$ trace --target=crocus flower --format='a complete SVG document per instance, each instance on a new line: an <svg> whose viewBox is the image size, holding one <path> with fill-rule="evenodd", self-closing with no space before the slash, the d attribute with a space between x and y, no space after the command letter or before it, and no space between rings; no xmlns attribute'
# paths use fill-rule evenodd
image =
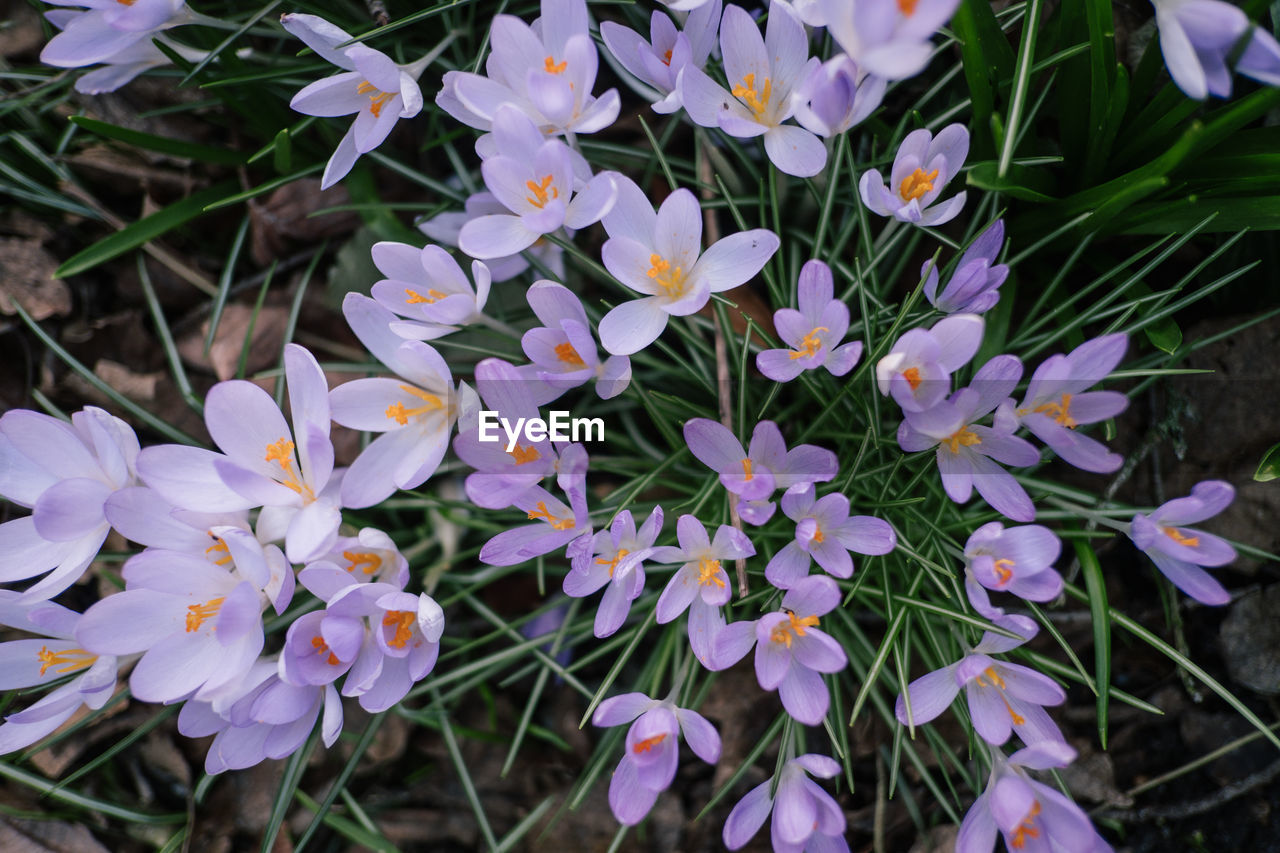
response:
<svg viewBox="0 0 1280 853"><path fill-rule="evenodd" d="M820 673L838 672L846 666L847 658L841 644L818 627L821 617L840 604L840 590L830 578L819 575L799 579L783 596L781 612L769 613L755 621L741 621L729 624L716 637L713 656L714 669L724 669L741 659L751 647L755 646L755 671L762 690L778 690L784 709L796 720L807 725L818 725L826 714L829 703L829 693Z"/></svg>
<svg viewBox="0 0 1280 853"><path fill-rule="evenodd" d="M1119 391L1085 391L1103 379L1122 361L1128 340L1121 332L1086 341L1068 354L1054 354L1039 365L1032 376L1024 400L1014 413L1019 422L1069 464L1087 471L1109 473L1119 468L1124 459L1096 440L1075 431L1078 426L1097 422L1116 416L1127 407L1127 397Z"/></svg>
<svg viewBox="0 0 1280 853"><path fill-rule="evenodd" d="M143 44L150 45L151 37L160 31L195 21L197 16L185 4L185 0L134 0L128 4L115 0L48 0L52 5L85 7L87 11L67 16L59 10L58 17L51 19L62 31L53 37L41 52L40 61L48 65L66 68L82 67L107 62Z"/></svg>
<svg viewBox="0 0 1280 853"><path fill-rule="evenodd" d="M409 581L408 561L385 532L371 527L359 529L357 536L339 537L330 551L311 563L298 574L298 581L322 600L328 601L338 592L351 584L379 581L391 584L395 589L403 590Z"/></svg>
<svg viewBox="0 0 1280 853"><path fill-rule="evenodd" d="M999 522L991 522L978 528L968 539L965 546L966 573L987 590L1010 593L1026 600L1039 602L1050 601L1062 592L1063 578L1052 566L1061 552L1061 541L1053 532L1043 526L1029 525L1006 528Z"/></svg>
<svg viewBox="0 0 1280 853"><path fill-rule="evenodd" d="M826 26L837 44L867 71L890 80L906 79L922 71L929 61L933 48L929 41L933 34L948 21L959 4L959 0L817 0Z"/></svg>
<svg viewBox="0 0 1280 853"><path fill-rule="evenodd" d="M1237 556L1234 548L1219 537L1185 526L1211 518L1224 510L1234 498L1234 488L1225 481L1212 480L1198 483L1188 496L1168 501L1149 514L1135 514L1127 533L1137 547L1143 550L1170 582L1201 603L1213 605L1227 604L1230 597L1224 586L1200 567L1219 567L1233 561Z"/></svg>
<svg viewBox="0 0 1280 853"><path fill-rule="evenodd" d="M812 67L808 76L792 96L796 103L795 118L806 129L823 137L832 137L848 130L864 121L882 102L887 86L886 78L868 74L848 55L840 54L821 65Z"/></svg>
<svg viewBox="0 0 1280 853"><path fill-rule="evenodd" d="M601 362L589 321L578 297L562 285L546 280L534 282L527 292L529 305L543 325L526 331L521 340L522 348L532 364L522 370L549 387L556 398L564 391L594 379L596 393L603 399L609 399L623 392L631 382L631 361L626 355L613 355Z"/></svg>
<svg viewBox="0 0 1280 853"><path fill-rule="evenodd" d="M1098 834L1083 811L1073 802L1054 788L1031 779L1025 771L1066 767L1076 756L1076 751L1065 743L1054 741L1041 741L1014 752L1006 759L1000 750L992 749L992 771L986 791L977 799L966 814L956 839L956 853L993 853L998 831L1010 851L1078 851L1082 853L1111 853L1112 849Z"/></svg>
<svg viewBox="0 0 1280 853"><path fill-rule="evenodd" d="M766 579L780 589L789 589L807 575L811 558L817 561L820 567L835 577L847 579L852 576L854 565L850 551L868 555L884 555L896 548L896 533L886 521L868 516L849 516L850 506L848 498L836 492L815 500L815 487L807 486L802 490L789 492L782 497L781 504L784 514L796 523L795 538L776 553L766 566Z"/></svg>
<svg viewBox="0 0 1280 853"><path fill-rule="evenodd" d="M190 62L197 62L207 55L205 51L196 50L166 38L157 31L140 34L147 36L95 61L103 66L78 77L74 87L78 92L95 95L114 91L127 84L144 71L171 64L170 56L158 48L154 42L160 42L168 49ZM65 30L81 18L92 18L94 11L81 11L66 9L58 9L45 12L45 18L59 30ZM78 61L80 56L97 55L99 51L96 42L90 49L93 53L80 52L65 57L66 61L74 62L76 67L92 63ZM118 8L122 5L115 0L109 0ZM60 61L48 64L61 65ZM191 22L184 19L180 23Z"/></svg>
<svg viewBox="0 0 1280 853"><path fill-rule="evenodd" d="M929 329L912 329L901 336L888 353L876 364L876 380L881 394L893 397L905 412L919 412L931 408L945 398L951 387L950 375L974 357L981 343L984 327L982 318L973 314L962 314L942 319Z"/></svg>
<svg viewBox="0 0 1280 853"><path fill-rule="evenodd" d="M703 68L714 46L722 8L722 0L708 0L696 8L688 17L682 30L678 30L670 17L657 10L652 12L649 41L633 30L611 21L600 22L600 33L606 46L622 66L652 92L653 110L661 114L673 113L682 107L677 75L689 63L698 68Z"/></svg>
<svg viewBox="0 0 1280 853"><path fill-rule="evenodd" d="M961 660L919 678L909 684L905 695L900 695L895 705L895 715L901 724L913 726L928 722L940 715L964 688L974 730L989 743L1001 746L1015 731L1027 746L1044 741L1065 742L1062 734L1042 706L1061 704L1067 696L1061 687L1050 678L1022 665L993 660L990 655L1009 651L1034 637L1039 630L1034 621L1025 616L1009 615L995 621L999 626L1021 636L1018 640L986 631L979 643Z"/></svg>
<svg viewBox="0 0 1280 853"><path fill-rule="evenodd" d="M796 111L791 93L801 85L819 61L808 59L808 42L803 25L787 5L771 3L764 38L749 13L737 5L727 5L721 22L720 42L726 76L732 89L726 91L695 65L687 64L680 72L681 99L693 122L706 127L718 127L731 136L742 138L763 137L766 154L779 171L801 177L815 176L826 164L826 148L808 129L784 124Z"/></svg>
<svg viewBox="0 0 1280 853"><path fill-rule="evenodd" d="M719 608L730 600L732 594L727 574L721 562L755 556L755 548L745 534L727 525L720 525L713 540L709 539L704 525L694 516L685 514L676 522L679 547L667 546L657 548L652 556L658 563L682 563L664 589L656 605L656 617L659 624L669 623L689 608L688 633L691 646L697 658L707 666L713 661L713 642L724 621Z"/></svg>
<svg viewBox="0 0 1280 853"><path fill-rule="evenodd" d="M600 727L611 727L634 721L626 736L624 754L613 774L609 792L610 807L618 822L630 826L639 823L651 809L658 794L670 786L678 765L678 741L681 733L697 757L713 765L718 761L722 743L714 727L696 711L676 707L671 699L655 700L642 693L629 693L607 699L600 703L593 716L593 724Z"/></svg>
<svg viewBox="0 0 1280 853"><path fill-rule="evenodd" d="M998 289L1009 275L1008 265L993 263L1001 250L1004 239L1003 220L998 220L977 237L961 257L946 286L938 294L939 274L933 260L926 261L921 270L922 275L926 275L924 295L935 308L946 313L964 312L978 314L988 310L996 305L999 299Z"/></svg>
<svg viewBox="0 0 1280 853"><path fill-rule="evenodd" d="M98 552L110 530L103 506L113 492L134 484L139 442L129 425L96 406L74 413L70 424L40 413L22 409L9 410L0 419L0 495L15 505L31 509L31 515L0 523L0 583L46 575L24 592L24 602L52 598L76 581Z"/></svg>
<svg viewBox="0 0 1280 853"><path fill-rule="evenodd" d="M439 337L441 327L456 327L486 321L483 311L489 295L491 278L489 268L481 261L473 261L471 268L474 287L455 259L438 246L430 245L421 248L401 243L382 241L371 248L372 261L386 278L373 284L371 295L379 304L408 321L392 323L392 329L402 337L423 340Z"/></svg>
<svg viewBox="0 0 1280 853"><path fill-rule="evenodd" d="M900 221L923 226L934 226L950 221L959 213L964 204L966 193L962 192L942 203L934 204L949 182L958 175L968 153L969 133L963 124L951 124L941 130L935 139L928 129L918 129L907 135L898 149L887 188L878 170L872 169L864 173L859 183L860 195L867 208L882 216L892 216Z"/></svg>
<svg viewBox="0 0 1280 853"><path fill-rule="evenodd" d="M1280 47L1270 33L1252 23L1241 8L1221 0L1153 0L1162 54L1173 82L1189 97L1203 101L1209 94L1226 99L1232 91L1231 71L1226 60L1248 33L1248 43L1236 66L1236 71L1270 85L1280 85Z"/></svg>
<svg viewBox="0 0 1280 853"><path fill-rule="evenodd" d="M833 297L833 279L829 266L818 260L811 260L802 267L798 282L798 309L782 308L774 313L774 323L779 335L791 349L764 350L757 355L757 367L765 376L780 382L790 381L806 370L824 367L834 376L843 376L851 370L861 356L863 346L860 341L839 345L849 327L849 307Z"/></svg>
<svg viewBox="0 0 1280 853"><path fill-rule="evenodd" d="M40 601L24 604L19 593L0 589L0 625L34 634L38 637L0 643L0 690L16 690L42 686L75 674L74 678L59 686L25 709L7 714L0 726L0 756L25 747L53 732L84 706L94 710L101 708L112 695L116 686L118 661L114 655L98 655L79 646L73 635L80 615L52 602Z"/></svg>
<svg viewBox="0 0 1280 853"><path fill-rule="evenodd" d="M1011 519L1025 522L1035 519L1035 509L1025 490L1000 464L1023 467L1039 462L1039 453L1029 442L1014 435L1015 425L1011 417L997 416L991 428L975 423L1006 401L1022 374L1022 364L1012 355L1002 355L991 359L977 372L970 387L959 390L948 399L923 412L908 412L898 431L898 444L909 453L936 447L936 458L943 486L949 497L958 503L966 502L975 488L991 507Z"/></svg>
<svg viewBox="0 0 1280 853"><path fill-rule="evenodd" d="M619 113L620 100L616 89L610 89L597 99L592 94L599 61L596 48L588 32L588 16L585 0L541 0L541 15L533 27L510 15L495 16L490 31L491 50L486 65L486 75L455 71L446 73L436 103L460 122L481 130L490 130L501 107L510 104L528 116L543 134L593 133L611 125Z"/></svg>
<svg viewBox="0 0 1280 853"><path fill-rule="evenodd" d="M360 155L374 150L385 140L399 119L416 116L422 107L422 95L416 80L426 65L422 63L400 67L386 55L359 42L338 48L353 39L348 33L317 16L293 13L281 16L281 24L325 60L341 68L343 72L312 83L300 90L290 102L291 108L305 115L328 117L357 113L357 117L326 165L320 188L327 189L346 175Z"/></svg>
<svg viewBox="0 0 1280 853"><path fill-rule="evenodd" d="M840 774L840 764L829 757L816 754L806 754L786 761L778 775L776 794L772 795L773 783L771 779L754 788L736 804L727 819L723 831L723 841L728 849L736 850L746 845L772 813L771 842L774 853L801 853L807 851L830 853L848 853L849 848L843 836L846 826L844 812L829 794L808 778L808 774L828 779Z"/></svg>
<svg viewBox="0 0 1280 853"><path fill-rule="evenodd" d="M645 577L642 563L655 552L654 543L663 525L662 507L655 507L638 532L630 510L624 510L615 517L609 529L597 532L594 537L590 559L581 563L566 574L563 583L564 593L577 599L591 594L606 586L594 623L594 635L599 638L610 636L618 630L625 620L632 602L643 592Z"/></svg>
<svg viewBox="0 0 1280 853"><path fill-rule="evenodd" d="M469 195L464 204L464 211L446 211L418 224L418 229L429 238L439 244L456 247L462 227L470 220L487 215L508 213L507 209L491 192L483 191ZM521 253L498 258L490 259L486 262L493 282L501 282L511 279L528 269L531 263L523 256L527 254L535 258L554 276L564 279L563 249L544 239L539 239Z"/></svg>
<svg viewBox="0 0 1280 853"><path fill-rule="evenodd" d="M484 160L480 168L487 187L509 213L480 216L468 221L459 232L459 247L470 256L482 259L507 257L529 247L538 239L563 227L578 229L600 220L613 205L616 197L615 173L603 171L577 190L570 148L558 139L541 140L532 159L510 156L500 144L505 137L541 138L538 129L528 117L512 106L504 105L498 109L494 119L494 135L499 141L499 153Z"/></svg>
<svg viewBox="0 0 1280 853"><path fill-rule="evenodd" d="M803 489L812 483L830 481L838 471L838 461L831 451L812 445L802 444L788 451L780 431L774 421L761 421L754 428L749 451L744 451L741 444L731 431L718 422L696 417L684 425L684 438L694 456L718 474L720 481L728 491L741 499L737 508L745 522L758 525L765 523L777 508L769 498L779 486L788 491Z"/></svg>
<svg viewBox="0 0 1280 853"><path fill-rule="evenodd" d="M568 506L540 486L532 486L521 492L513 504L524 511L532 523L501 532L492 538L481 548L479 559L487 564L499 566L514 565L569 545L567 553L575 565L591 556L592 529L586 503L585 477L571 473L569 469L578 468L585 472L587 454L581 444L575 444L566 448L560 459L561 469L558 479L570 502Z"/></svg>

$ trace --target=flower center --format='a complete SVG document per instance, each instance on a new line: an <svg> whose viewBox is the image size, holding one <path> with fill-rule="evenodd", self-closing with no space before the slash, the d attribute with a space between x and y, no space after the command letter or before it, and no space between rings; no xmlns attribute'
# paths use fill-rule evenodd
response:
<svg viewBox="0 0 1280 853"><path fill-rule="evenodd" d="M947 438L942 440L941 444L947 446L951 453L958 454L960 446L973 446L982 444L979 436L973 432L969 426L965 426Z"/></svg>
<svg viewBox="0 0 1280 853"><path fill-rule="evenodd" d="M42 646L37 654L37 658L41 665L39 674L42 678L51 667L61 667L55 670L55 675L62 675L88 668L96 661L98 656L83 649L77 648L54 652L49 650L47 646Z"/></svg>
<svg viewBox="0 0 1280 853"><path fill-rule="evenodd" d="M417 615L408 611L388 611L384 617L381 625L394 628L394 636L387 641L387 645L399 649L403 649L412 635L412 627Z"/></svg>
<svg viewBox="0 0 1280 853"><path fill-rule="evenodd" d="M916 391L923 380L920 374L920 369L914 366L903 371L903 376L909 384L912 392Z"/></svg>
<svg viewBox="0 0 1280 853"><path fill-rule="evenodd" d="M544 68L546 72L553 74L561 74L567 69L567 60L563 60L557 64L554 60L553 56L549 55L544 58Z"/></svg>
<svg viewBox="0 0 1280 853"><path fill-rule="evenodd" d="M536 505L536 509L527 513L528 520L540 519L544 520L556 530L567 530L572 528L575 521L571 518L566 518L562 519L552 514L547 508L545 502L539 501Z"/></svg>
<svg viewBox="0 0 1280 853"><path fill-rule="evenodd" d="M340 662L337 656L330 649L322 637L318 635L311 638L311 645L315 648L318 655L323 655L327 654L326 663L330 665L338 665Z"/></svg>
<svg viewBox="0 0 1280 853"><path fill-rule="evenodd" d="M387 408L385 412L386 417L394 420L401 426L407 425L409 417L419 415L438 410L442 410L444 406L438 396L429 393L412 385L400 384L399 388L409 394L423 401L425 405L409 409L405 407L403 403L398 401Z"/></svg>
<svg viewBox="0 0 1280 853"><path fill-rule="evenodd" d="M609 577L613 577L618 562L630 552L626 549L620 549L611 559L597 558L596 563L602 565L608 566Z"/></svg>
<svg viewBox="0 0 1280 853"><path fill-rule="evenodd" d="M720 561L704 557L699 559L698 566L699 575L697 579L698 586L710 586L714 584L723 589L726 585L725 580L719 576L722 572Z"/></svg>
<svg viewBox="0 0 1280 853"><path fill-rule="evenodd" d="M816 327L805 335L800 344L789 356L790 361L802 358L814 356L823 344L818 332L830 331L827 327Z"/></svg>
<svg viewBox="0 0 1280 853"><path fill-rule="evenodd" d="M554 350L559 361L578 367L585 366L585 362L572 345L567 341L555 346Z"/></svg>
<svg viewBox="0 0 1280 853"><path fill-rule="evenodd" d="M1193 548L1199 546L1199 537L1192 535L1187 535L1175 527L1168 527L1166 526L1161 528L1168 537L1178 544Z"/></svg>
<svg viewBox="0 0 1280 853"><path fill-rule="evenodd" d="M215 616L219 611L225 599L224 597L216 597L202 604L188 605L188 613L185 618L185 630L188 634L199 629L206 620Z"/></svg>
<svg viewBox="0 0 1280 853"><path fill-rule="evenodd" d="M663 64L669 67L671 62L672 56L673 51L669 49L664 52L662 60Z"/></svg>
<svg viewBox="0 0 1280 853"><path fill-rule="evenodd" d="M303 483L295 465L294 450L295 446L293 442L283 437L266 447L265 461L279 463L284 479L279 482L283 485L303 497L305 502L311 502L316 498L310 486Z"/></svg>
<svg viewBox="0 0 1280 853"><path fill-rule="evenodd" d="M897 4L900 11L903 15L909 17L913 15L917 7L918 0L897 0Z"/></svg>
<svg viewBox="0 0 1280 853"><path fill-rule="evenodd" d="M381 91L375 86L367 81L362 81L357 88L357 94L367 94L371 103L370 110L375 117L379 117L383 107L394 95L391 93Z"/></svg>
<svg viewBox="0 0 1280 853"><path fill-rule="evenodd" d="M215 536L210 532L209 534L215 543L205 549L205 554L215 565L224 566L232 562L232 558L225 542L220 538ZM212 555L222 555L216 557Z"/></svg>
<svg viewBox="0 0 1280 853"><path fill-rule="evenodd" d="M994 686L1000 693L1000 697L1014 725L1022 725L1026 722L1024 717L1015 712L1004 693L1006 685L1005 681L993 667L987 667L984 671L976 680L977 684L982 687Z"/></svg>
<svg viewBox="0 0 1280 853"><path fill-rule="evenodd" d="M788 623L780 623L773 628L770 635L771 642L780 643L790 648L795 637L802 637L806 635L806 629L810 627L817 627L820 623L819 618L815 615L798 618L794 612L787 610Z"/></svg>
<svg viewBox="0 0 1280 853"><path fill-rule="evenodd" d="M1025 847L1027 838L1038 838L1040 833L1038 828L1034 826L1034 821L1042 809L1038 800L1034 800L1032 806L1027 815L1021 823L1015 830L1009 846L1019 851Z"/></svg>
<svg viewBox="0 0 1280 853"><path fill-rule="evenodd" d="M667 296L675 298L683 294L683 271L681 266L677 266L672 269L669 261L657 254L650 254L650 260L651 266L646 275L659 284L664 290Z"/></svg>
<svg viewBox="0 0 1280 853"><path fill-rule="evenodd" d="M428 289L426 297L414 289L405 288L406 297L405 304L432 304L441 299L443 299L448 295L434 289Z"/></svg>
<svg viewBox="0 0 1280 853"><path fill-rule="evenodd" d="M540 453L537 448L531 445L527 446L522 446L518 444L513 449L507 452L513 457L515 466L523 465L535 461L540 458Z"/></svg>
<svg viewBox="0 0 1280 853"><path fill-rule="evenodd" d="M359 567L365 575L373 575L381 566L381 559L376 552L363 552L343 551L342 556L350 563L345 569L349 572L355 572Z"/></svg>
<svg viewBox="0 0 1280 853"><path fill-rule="evenodd" d="M526 186L533 196L527 196L526 200L536 208L542 209L550 199L558 199L558 188L552 185L553 177L550 173L542 177L538 182L531 180L526 181Z"/></svg>
<svg viewBox="0 0 1280 853"><path fill-rule="evenodd" d="M744 472L744 482L749 482L754 478L753 469L753 461L749 458L745 458L740 461Z"/></svg>
<svg viewBox="0 0 1280 853"><path fill-rule="evenodd" d="M922 169L917 168L901 182L899 193L904 202L909 202L920 198L933 189L933 182L938 176L937 168L926 174Z"/></svg>
<svg viewBox="0 0 1280 853"><path fill-rule="evenodd" d="M637 742L633 747L633 753L639 754L648 752L666 739L668 733L660 733Z"/></svg>
<svg viewBox="0 0 1280 853"><path fill-rule="evenodd" d="M742 84L734 87L731 93L736 97L740 98L753 112L757 121L761 120L767 108L771 95L771 78L765 77L762 87L758 90L755 83L755 73L749 73L742 78Z"/></svg>
<svg viewBox="0 0 1280 853"><path fill-rule="evenodd" d="M1002 587L1008 583L1012 577L1015 564L1014 561L1007 559L999 559L994 562L993 569L998 578L998 584Z"/></svg>
<svg viewBox="0 0 1280 853"><path fill-rule="evenodd" d="M1063 393L1059 402L1049 402L1033 408L1033 412L1045 414L1066 428L1073 429L1077 426L1077 422L1071 417L1069 409L1072 394Z"/></svg>
<svg viewBox="0 0 1280 853"><path fill-rule="evenodd" d="M821 528L815 525L813 536L813 541L817 543L822 543L825 538Z"/></svg>

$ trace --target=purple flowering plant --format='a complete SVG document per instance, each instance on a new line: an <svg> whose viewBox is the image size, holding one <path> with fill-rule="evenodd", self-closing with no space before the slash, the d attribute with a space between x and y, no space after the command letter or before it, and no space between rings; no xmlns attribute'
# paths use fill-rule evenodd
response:
<svg viewBox="0 0 1280 853"><path fill-rule="evenodd" d="M612 850L645 842L692 850L702 837L739 850L769 822L773 850L909 849L933 823L956 824L956 850L1109 850L1110 833L1042 775L1106 745L1109 708L1161 704L1110 636L1121 626L1187 677L1200 679L1279 747L1266 721L1186 653L1182 623L1247 594L1231 562L1268 553L1242 542L1237 461L1179 444L1275 397L1267 388L1180 409L1185 375L1203 368L1191 314L1251 269L1205 273L1255 242L1219 230L1271 230L1268 101L1280 71L1270 12L1213 0L1152 0L1145 60L1117 55L1104 2L1019 14L955 0L704 0L632 4L571 0L402 7L324 2L265 14L237 0L195 10L180 0L49 0L44 64L3 75L0 188L48 223L4 220L5 330L35 365L31 400L0 412L0 746L6 782L45 792L113 840L142 838L170 850L199 838L208 794L229 796L228 774L285 761L263 837L226 845L410 847L387 804L467 795L450 822L475 821L470 839L421 843L514 849L607 812L618 822ZM492 749L505 776L541 766L564 808L493 809ZM145 177L144 217L122 216L98 172ZM141 766L194 759L174 803ZM44 313L25 293L67 282L75 317ZM118 720L136 728L95 758L67 751ZM33 258L70 249L56 274L23 278ZM867 822L909 792L915 821ZM1093 658L1074 647L1080 615L1091 618ZM1170 472L1168 449L1196 463L1194 480ZM109 283L128 308L94 317ZM199 739L192 748L151 750L157 736ZM66 99L120 88L143 75L120 100ZM1222 114L1196 104L1238 94Z"/></svg>

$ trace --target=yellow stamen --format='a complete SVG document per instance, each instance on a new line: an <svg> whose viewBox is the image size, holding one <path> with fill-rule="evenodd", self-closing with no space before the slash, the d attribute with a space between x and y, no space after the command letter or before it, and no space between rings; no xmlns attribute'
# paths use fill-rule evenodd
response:
<svg viewBox="0 0 1280 853"><path fill-rule="evenodd" d="M353 572L360 567L365 575L373 575L381 566L381 558L376 552L364 552L342 551L343 559L349 560L349 565L345 568L349 572Z"/></svg>
<svg viewBox="0 0 1280 853"><path fill-rule="evenodd" d="M981 439L967 426L941 441L941 445L945 445L954 454L958 454L960 446L973 446L981 444Z"/></svg>
<svg viewBox="0 0 1280 853"><path fill-rule="evenodd" d="M647 752L664 741L667 736L667 733L661 733L637 742L633 747L633 753L638 754Z"/></svg>
<svg viewBox="0 0 1280 853"><path fill-rule="evenodd" d="M1043 404L1034 408L1033 412L1047 415L1060 424L1069 429L1074 429L1078 424L1071 415L1069 410L1072 394L1063 393L1059 402L1051 402Z"/></svg>
<svg viewBox="0 0 1280 853"><path fill-rule="evenodd" d="M733 95L743 100L752 111L757 121L761 120L767 109L771 94L771 78L765 78L761 89L757 90L754 72L744 76L741 85L735 86L732 90Z"/></svg>
<svg viewBox="0 0 1280 853"><path fill-rule="evenodd" d="M536 505L536 510L527 512L527 516L529 520L541 519L546 521L556 530L567 530L572 528L574 524L574 520L570 518L561 519L551 513L547 508L545 502L539 501Z"/></svg>
<svg viewBox="0 0 1280 853"><path fill-rule="evenodd" d="M572 345L567 341L555 346L554 350L558 359L564 363L580 367L585 366L585 362Z"/></svg>
<svg viewBox="0 0 1280 853"><path fill-rule="evenodd" d="M540 459L540 453L537 448L531 445L527 446L522 446L517 444L512 451L507 451L513 458L517 466L523 465Z"/></svg>
<svg viewBox="0 0 1280 853"><path fill-rule="evenodd" d="M367 94L371 103L370 111L375 117L379 117L383 107L394 95L391 93L381 91L374 85L366 81L362 81L357 88L357 94Z"/></svg>
<svg viewBox="0 0 1280 853"><path fill-rule="evenodd" d="M682 267L677 265L673 270L669 261L657 254L651 254L650 259L651 266L647 273L648 277L655 280L664 290L669 297L676 298L683 294L682 286L684 277Z"/></svg>
<svg viewBox="0 0 1280 853"><path fill-rule="evenodd" d="M937 168L926 174L922 169L917 168L901 182L899 193L904 202L919 199L933 189L933 182L938 176Z"/></svg>
<svg viewBox="0 0 1280 853"><path fill-rule="evenodd" d="M822 341L818 333L829 331L828 327L816 327L805 335L799 347L789 355L789 360L794 360L805 357L813 357L822 346Z"/></svg>
<svg viewBox="0 0 1280 853"><path fill-rule="evenodd" d="M795 637L802 637L806 635L806 629L810 627L816 627L821 623L816 614L799 618L792 611L786 611L788 618L788 623L780 623L773 628L770 635L771 642L781 643L790 648Z"/></svg>
<svg viewBox="0 0 1280 853"><path fill-rule="evenodd" d="M999 585L1003 586L1008 583L1012 577L1013 569L1015 565L1014 561L1007 559L999 559L994 562L993 569L999 579Z"/></svg>
<svg viewBox="0 0 1280 853"><path fill-rule="evenodd" d="M1013 849L1020 850L1025 847L1027 838L1038 838L1040 833L1038 828L1034 826L1034 820L1041 810L1041 804L1035 799L1027 816L1015 830L1013 837L1010 841L1010 845Z"/></svg>
<svg viewBox="0 0 1280 853"><path fill-rule="evenodd" d="M813 537L813 541L821 544L824 540L824 535L822 531L819 527L815 526L815 529Z"/></svg>
<svg viewBox="0 0 1280 853"><path fill-rule="evenodd" d="M432 304L444 298L448 295L435 289L428 289L426 297L414 289L405 288L406 297L405 304Z"/></svg>
<svg viewBox="0 0 1280 853"><path fill-rule="evenodd" d="M1007 684L993 667L987 667L984 671L976 680L977 684L982 687L995 686L1000 692L1000 697L1014 725L1022 725L1026 722L1024 717L1015 712L1004 693Z"/></svg>
<svg viewBox="0 0 1280 853"><path fill-rule="evenodd" d="M331 651L322 637L317 635L312 638L311 644L316 650L317 654L321 655L328 654L326 661L329 665L338 665L340 662L336 655Z"/></svg>
<svg viewBox="0 0 1280 853"><path fill-rule="evenodd" d="M388 611L381 622L383 626L394 626L394 636L387 641L387 645L399 649L404 648L412 635L412 626L416 619L416 614L408 611Z"/></svg>
<svg viewBox="0 0 1280 853"><path fill-rule="evenodd" d="M56 666L61 668L55 670L55 674L61 675L89 668L97 659L97 655L80 648L68 649L56 652L51 651L43 645L37 654L37 658L41 665L39 675L43 677L50 668Z"/></svg>
<svg viewBox="0 0 1280 853"><path fill-rule="evenodd" d="M390 419L394 419L399 425L407 425L409 417L443 409L444 405L438 396L430 393L411 385L399 384L399 388L409 394L423 401L426 405L410 409L406 409L404 405L399 401L389 406L385 412L385 416Z"/></svg>
<svg viewBox="0 0 1280 853"><path fill-rule="evenodd" d="M619 561L630 552L626 549L620 549L611 559L597 558L596 563L602 565L607 565L609 576L612 578Z"/></svg>
<svg viewBox="0 0 1280 853"><path fill-rule="evenodd" d="M558 198L558 188L551 185L553 178L552 174L547 174L538 182L526 181L526 186L533 195L532 197L527 196L526 199L530 204L539 209L543 208L549 200Z"/></svg>
<svg viewBox="0 0 1280 853"><path fill-rule="evenodd" d="M722 589L727 585L724 579L720 577L721 571L721 562L704 557L699 559L698 566L699 575L697 579L698 586L709 586L714 584Z"/></svg>
<svg viewBox="0 0 1280 853"><path fill-rule="evenodd" d="M293 442L283 437L266 447L265 461L279 463L285 478L280 483L303 497L304 501L309 502L315 499L314 491L309 486L302 482L295 464Z"/></svg>
<svg viewBox="0 0 1280 853"><path fill-rule="evenodd" d="M915 392L923 381L920 372L919 368L913 366L902 372L903 376L908 382L912 392Z"/></svg>
<svg viewBox="0 0 1280 853"><path fill-rule="evenodd" d="M1175 527L1167 527L1162 527L1163 532L1176 543L1193 548L1199 546L1199 538L1196 536L1188 536Z"/></svg>
<svg viewBox="0 0 1280 853"><path fill-rule="evenodd" d="M216 597L202 604L188 605L188 613L185 618L185 631L189 633L198 630L204 621L215 616L219 611L225 599L224 597Z"/></svg>
<svg viewBox="0 0 1280 853"><path fill-rule="evenodd" d="M229 553L228 547L222 539L211 534L209 534L214 540L214 544L205 549L205 553L214 564L220 566L224 566L232 562L233 559ZM221 556L214 558L211 554L220 554Z"/></svg>
<svg viewBox="0 0 1280 853"><path fill-rule="evenodd" d="M544 60L544 68L548 73L557 74L563 73L567 67L567 60L563 60L558 64L554 62L553 56L548 55Z"/></svg>

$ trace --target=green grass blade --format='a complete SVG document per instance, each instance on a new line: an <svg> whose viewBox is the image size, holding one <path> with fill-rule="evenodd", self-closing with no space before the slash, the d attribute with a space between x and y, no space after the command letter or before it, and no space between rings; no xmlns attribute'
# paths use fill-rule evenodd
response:
<svg viewBox="0 0 1280 853"><path fill-rule="evenodd" d="M246 160L244 155L225 147L208 146L147 133L111 124L107 122L81 115L68 117L71 123L105 138L125 143L134 147L217 165L234 166L243 164Z"/></svg>
<svg viewBox="0 0 1280 853"><path fill-rule="evenodd" d="M1107 616L1108 609L1105 582L1099 561L1088 541L1083 539L1075 539L1074 544L1086 583L1091 614L1091 620L1094 639L1097 723L1101 747L1106 750L1109 719L1109 700L1111 668L1111 623Z"/></svg>

